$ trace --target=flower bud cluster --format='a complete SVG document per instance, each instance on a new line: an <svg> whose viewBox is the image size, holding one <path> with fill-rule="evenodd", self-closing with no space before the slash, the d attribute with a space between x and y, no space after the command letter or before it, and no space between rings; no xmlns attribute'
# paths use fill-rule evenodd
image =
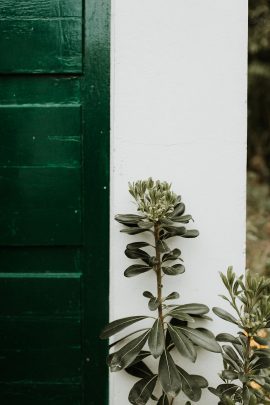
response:
<svg viewBox="0 0 270 405"><path fill-rule="evenodd" d="M145 214L150 221L156 222L164 218L173 212L175 206L178 201L177 195L171 190L171 184L166 182L154 181L150 177L148 180L140 181L133 183L129 183L129 191L136 201L138 205L138 210Z"/></svg>
<svg viewBox="0 0 270 405"><path fill-rule="evenodd" d="M249 313L245 312L243 315L242 319L242 323L245 329L254 330L256 330L264 328L266 325L266 320L258 311L255 313Z"/></svg>

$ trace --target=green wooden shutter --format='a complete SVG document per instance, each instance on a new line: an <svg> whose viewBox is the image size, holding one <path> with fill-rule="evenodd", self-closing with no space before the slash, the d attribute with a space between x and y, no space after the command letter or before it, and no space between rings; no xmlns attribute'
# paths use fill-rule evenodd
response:
<svg viewBox="0 0 270 405"><path fill-rule="evenodd" d="M0 5L0 119L1 123L0 162L0 255L1 259L0 290L0 405L107 405L107 379L105 363L106 346L98 339L99 330L107 320L108 304L108 236L109 150L109 0L1 0Z"/></svg>

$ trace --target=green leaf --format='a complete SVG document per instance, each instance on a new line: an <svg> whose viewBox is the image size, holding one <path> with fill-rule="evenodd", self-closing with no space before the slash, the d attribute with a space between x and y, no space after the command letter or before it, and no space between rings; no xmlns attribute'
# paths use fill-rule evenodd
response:
<svg viewBox="0 0 270 405"><path fill-rule="evenodd" d="M168 253L165 253L162 258L162 262L168 261L171 260L175 260L180 257L181 253L182 252L178 249L176 248L174 249Z"/></svg>
<svg viewBox="0 0 270 405"><path fill-rule="evenodd" d="M175 218L173 217L178 217L182 215L183 214L185 210L185 206L184 203L180 203L175 206L174 210L170 216L171 219Z"/></svg>
<svg viewBox="0 0 270 405"><path fill-rule="evenodd" d="M134 235L142 233L148 231L147 229L143 229L138 227L135 227L131 228L125 228L120 230L121 233L126 233L130 235Z"/></svg>
<svg viewBox="0 0 270 405"><path fill-rule="evenodd" d="M124 275L126 277L133 277L142 274L151 270L153 268L145 265L135 264L130 266L125 270Z"/></svg>
<svg viewBox="0 0 270 405"><path fill-rule="evenodd" d="M232 335L228 333L221 333L216 336L216 340L219 342L226 342L239 344L239 342L237 338Z"/></svg>
<svg viewBox="0 0 270 405"><path fill-rule="evenodd" d="M128 258L133 259L138 259L147 260L148 263L150 259L150 255L143 250L141 249L128 249L128 247L125 251L125 254Z"/></svg>
<svg viewBox="0 0 270 405"><path fill-rule="evenodd" d="M190 315L183 312L177 309L175 309L166 314L166 316L170 316L174 318L178 319L182 321L191 322L195 322L194 317L193 319Z"/></svg>
<svg viewBox="0 0 270 405"><path fill-rule="evenodd" d="M110 360L109 367L110 365L110 370L113 372L119 371L123 369L132 364L132 363L138 355L142 349L148 339L149 331L147 331L121 348L121 349L113 354Z"/></svg>
<svg viewBox="0 0 270 405"><path fill-rule="evenodd" d="M203 376L197 375L191 375L193 381L201 388L207 388L208 386L208 382Z"/></svg>
<svg viewBox="0 0 270 405"><path fill-rule="evenodd" d="M169 352L165 349L162 354L160 358L159 365L159 378L163 391L170 397L175 398L181 390L181 379L175 364Z"/></svg>
<svg viewBox="0 0 270 405"><path fill-rule="evenodd" d="M195 362L197 355L196 349L195 348L193 344L181 331L179 327L172 326L171 324L168 324L168 330L174 344L179 353L185 357L189 358L193 362Z"/></svg>
<svg viewBox="0 0 270 405"><path fill-rule="evenodd" d="M164 339L164 333L162 323L160 319L158 318L154 323L153 327L150 331L148 341L149 348L154 358L158 358L163 352L165 344Z"/></svg>
<svg viewBox="0 0 270 405"><path fill-rule="evenodd" d="M263 357L259 358L257 362L252 366L252 370L259 370L263 369L268 368L270 367L270 358L264 357L266 358L261 358Z"/></svg>
<svg viewBox="0 0 270 405"><path fill-rule="evenodd" d="M137 250L139 248L150 246L150 244L146 242L135 242L128 244L126 248L130 250L134 249Z"/></svg>
<svg viewBox="0 0 270 405"><path fill-rule="evenodd" d="M173 276L177 275L182 274L185 272L185 267L181 264L175 264L175 265L168 267L162 267L163 272L167 275Z"/></svg>
<svg viewBox="0 0 270 405"><path fill-rule="evenodd" d="M153 376L153 373L143 361L140 361L140 362L133 364L126 368L125 371L129 374L135 377L143 379Z"/></svg>
<svg viewBox="0 0 270 405"><path fill-rule="evenodd" d="M178 299L180 296L178 292L173 292L169 294L164 300L164 301L167 300Z"/></svg>
<svg viewBox="0 0 270 405"><path fill-rule="evenodd" d="M227 345L223 345L222 348L224 352L228 356L235 362L237 363L240 368L243 367L243 363L238 356L238 355L231 346Z"/></svg>
<svg viewBox="0 0 270 405"><path fill-rule="evenodd" d="M157 297L154 297L150 299L148 303L148 306L151 311L155 311L159 306L160 305L159 301Z"/></svg>
<svg viewBox="0 0 270 405"><path fill-rule="evenodd" d="M212 309L215 314L222 319L232 323L238 325L238 322L236 318L234 317L228 312L222 309L222 308L215 307Z"/></svg>
<svg viewBox="0 0 270 405"><path fill-rule="evenodd" d="M142 328L144 329L140 329L136 331L134 331L123 337L118 340L113 342L114 343L109 344L109 349L110 349L117 344L118 344L129 337L140 332L145 331L150 329L148 328Z"/></svg>
<svg viewBox="0 0 270 405"><path fill-rule="evenodd" d="M151 355L150 351L142 350L140 352L132 362L129 366L129 367L133 365L137 364L143 360Z"/></svg>
<svg viewBox="0 0 270 405"><path fill-rule="evenodd" d="M163 395L160 397L158 402L157 405L169 405L169 401L168 398L164 392Z"/></svg>
<svg viewBox="0 0 270 405"><path fill-rule="evenodd" d="M236 372L229 370L223 370L222 373L222 378L229 380L233 380L238 379L238 374Z"/></svg>
<svg viewBox="0 0 270 405"><path fill-rule="evenodd" d="M238 385L232 384L228 384L224 383L226 384L220 384L217 388L216 390L210 387L209 386L209 391L220 397L227 395L229 396L233 396L240 387Z"/></svg>
<svg viewBox="0 0 270 405"><path fill-rule="evenodd" d="M149 298L154 298L154 296L151 292L147 291L144 291L143 294L144 297Z"/></svg>
<svg viewBox="0 0 270 405"><path fill-rule="evenodd" d="M147 403L151 396L153 391L154 391L156 385L157 377L155 374L154 376L144 379L141 380L135 383L130 392L128 398L130 403L134 405L144 405Z"/></svg>
<svg viewBox="0 0 270 405"><path fill-rule="evenodd" d="M199 236L199 231L197 230L188 230L182 235L180 235L184 238L197 238L195 237Z"/></svg>
<svg viewBox="0 0 270 405"><path fill-rule="evenodd" d="M151 229L154 225L154 223L149 221L139 221L138 224L139 227L145 229Z"/></svg>
<svg viewBox="0 0 270 405"><path fill-rule="evenodd" d="M186 304L177 306L175 309L180 310L191 315L203 315L209 312L209 308L206 305L198 303L189 303L191 304Z"/></svg>
<svg viewBox="0 0 270 405"><path fill-rule="evenodd" d="M162 226L162 227L166 233L165 236L166 239L173 238L171 237L178 236L183 236L187 231L185 227L183 226L179 226L165 225L167 226Z"/></svg>
<svg viewBox="0 0 270 405"><path fill-rule="evenodd" d="M105 326L100 335L101 340L102 339L106 339L110 337L136 322L149 318L148 316L130 316L132 317L127 317L116 320L112 322Z"/></svg>
<svg viewBox="0 0 270 405"><path fill-rule="evenodd" d="M181 216L176 216L171 219L175 222L184 223L186 224L189 223L190 220L194 220L193 219L191 215L185 215Z"/></svg>
<svg viewBox="0 0 270 405"><path fill-rule="evenodd" d="M157 244L157 246L160 252L162 253L169 252L170 250L170 249L166 243L162 240L159 240Z"/></svg>
<svg viewBox="0 0 270 405"><path fill-rule="evenodd" d="M138 215L130 214L125 214L123 215L119 214L115 216L115 220L120 223L127 226L134 225L135 225L145 217L143 217Z"/></svg>
<svg viewBox="0 0 270 405"><path fill-rule="evenodd" d="M201 397L201 388L196 384L196 380L184 370L181 367L177 366L178 371L181 377L182 383L182 389L186 396L190 399L195 402L199 401Z"/></svg>
<svg viewBox="0 0 270 405"><path fill-rule="evenodd" d="M179 328L192 342L205 349L212 352L220 353L221 349L219 345L214 338L212 338L207 334L197 329L193 329L188 327L180 326L179 327Z"/></svg>

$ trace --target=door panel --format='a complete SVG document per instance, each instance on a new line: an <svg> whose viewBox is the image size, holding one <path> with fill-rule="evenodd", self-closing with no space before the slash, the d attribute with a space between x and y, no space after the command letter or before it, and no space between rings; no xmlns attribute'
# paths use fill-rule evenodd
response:
<svg viewBox="0 0 270 405"><path fill-rule="evenodd" d="M100 328L107 321L108 305L108 200L109 70L109 48L108 1L90 0L2 0L0 4L0 53L0 118L1 122L0 137L0 253L1 261L0 286L0 405L107 405L107 383L105 359L107 348L98 338Z"/></svg>

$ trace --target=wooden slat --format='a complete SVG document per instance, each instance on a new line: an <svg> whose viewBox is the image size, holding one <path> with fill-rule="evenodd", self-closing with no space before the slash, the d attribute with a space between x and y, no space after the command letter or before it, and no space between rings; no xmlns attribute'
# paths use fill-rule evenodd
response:
<svg viewBox="0 0 270 405"><path fill-rule="evenodd" d="M60 278L23 278L23 275L17 278L10 278L7 276L4 278L0 278L0 317L12 318L25 316L26 317L45 317L57 315L65 317L72 316L79 316L81 309L81 285L79 276L71 278L66 277Z"/></svg>
<svg viewBox="0 0 270 405"><path fill-rule="evenodd" d="M39 72L48 73L56 72L63 73L80 73L82 70L82 22L80 18L73 19L53 20L30 20L26 19L10 20L0 20L0 53L5 56L0 58L0 73L18 73L22 72L35 73Z"/></svg>
<svg viewBox="0 0 270 405"><path fill-rule="evenodd" d="M81 405L81 388L79 383L75 384L75 383L70 384L66 383L57 383L53 384L30 381L23 383L0 383L0 391L1 405L73 405Z"/></svg>
<svg viewBox="0 0 270 405"><path fill-rule="evenodd" d="M59 273L65 271L65 273L77 273L81 271L81 254L80 249L69 247L59 247L55 246L51 247L28 247L22 246L20 247L0 247L1 267L1 271L5 273L15 273L19 274L28 273L40 273L48 276L52 273Z"/></svg>
<svg viewBox="0 0 270 405"><path fill-rule="evenodd" d="M51 104L71 104L73 103L80 104L81 95L80 86L80 79L77 77L55 77L35 75L31 75L15 76L11 75L9 76L0 76L0 104L44 104L42 103Z"/></svg>
<svg viewBox="0 0 270 405"><path fill-rule="evenodd" d="M81 194L81 178L80 169L68 168L31 168L27 167L7 168L0 168L0 187L2 194L0 201L0 245L69 245L81 243L81 206L80 202Z"/></svg>
<svg viewBox="0 0 270 405"><path fill-rule="evenodd" d="M7 107L0 106L0 120L2 129L0 155L0 165L9 166L18 166L22 165L31 166L58 166L79 167L81 159L81 146L80 142L81 126L81 112L79 106L41 106Z"/></svg>
<svg viewBox="0 0 270 405"><path fill-rule="evenodd" d="M18 0L1 0L0 5L0 18L7 17L13 17L18 16L23 17L42 17L46 18L57 17L82 17L82 0Z"/></svg>

